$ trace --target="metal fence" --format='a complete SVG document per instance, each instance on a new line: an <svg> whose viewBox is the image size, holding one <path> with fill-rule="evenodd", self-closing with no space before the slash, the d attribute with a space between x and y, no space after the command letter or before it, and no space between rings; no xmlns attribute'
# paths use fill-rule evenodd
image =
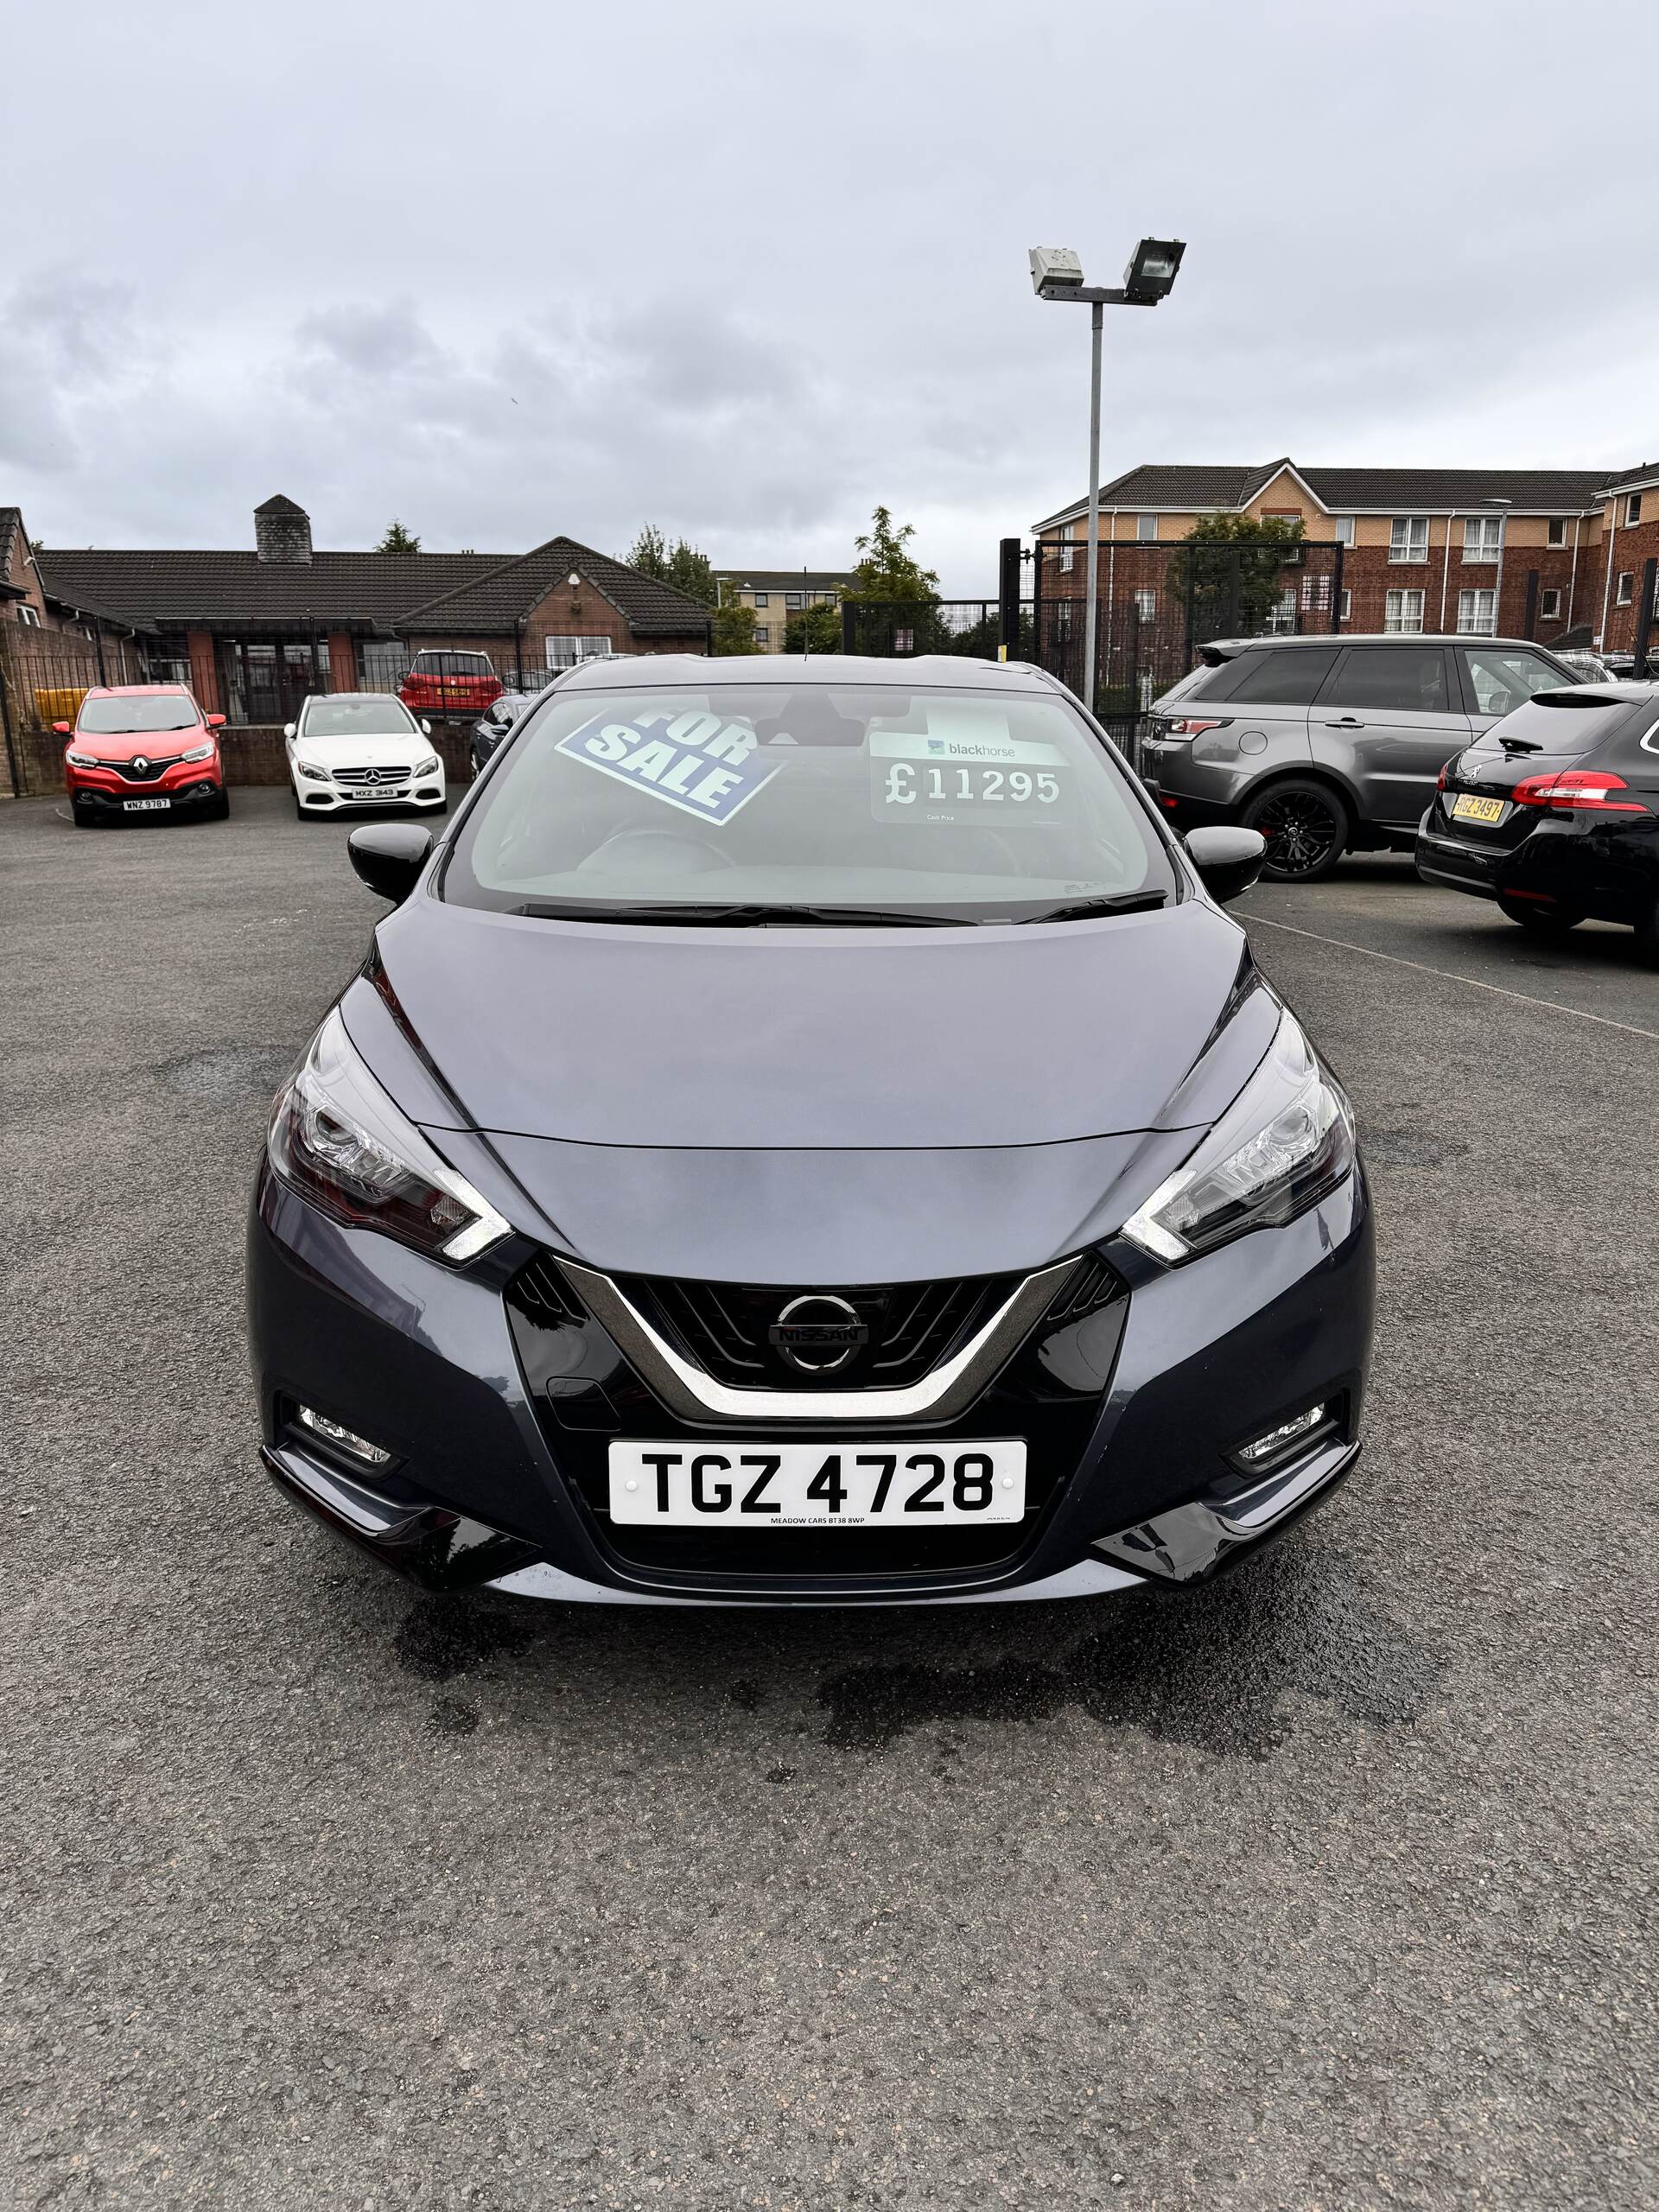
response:
<svg viewBox="0 0 1659 2212"><path fill-rule="evenodd" d="M21 630L16 636L8 632L0 645L0 682L4 683L6 713L11 727L19 731L50 729L59 720L73 723L85 693L96 685L139 683L152 680L149 657L130 640L109 638L95 640L61 632Z"/></svg>

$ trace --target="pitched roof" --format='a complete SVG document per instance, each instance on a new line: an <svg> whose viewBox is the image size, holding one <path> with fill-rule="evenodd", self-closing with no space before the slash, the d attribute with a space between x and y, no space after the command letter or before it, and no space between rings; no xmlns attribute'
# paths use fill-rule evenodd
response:
<svg viewBox="0 0 1659 2212"><path fill-rule="evenodd" d="M499 554L382 554L370 551L316 552L309 563L265 563L251 550L156 550L44 548L38 556L43 584L51 594L130 622L174 625L193 621L276 625L395 623L414 605L499 569L511 557Z"/></svg>
<svg viewBox="0 0 1659 2212"><path fill-rule="evenodd" d="M500 563L490 573L410 607L404 619L410 629L480 632L511 629L518 618L528 613L566 574L575 571L620 610L636 635L680 636L702 633L712 620L712 610L702 602L562 535L522 556Z"/></svg>
<svg viewBox="0 0 1659 2212"><path fill-rule="evenodd" d="M721 567L714 571L721 581L737 582L741 588L766 590L851 588L856 581L854 571L832 571L752 569L737 567Z"/></svg>
<svg viewBox="0 0 1659 2212"><path fill-rule="evenodd" d="M1101 488L1101 506L1194 513L1244 507L1285 467L1292 467L1329 512L1460 512L1477 508L1488 499L1507 499L1520 512L1573 514L1592 508L1609 480L1607 470L1337 467L1305 467L1283 457L1265 464L1140 464ZM1076 518L1086 512L1086 499L1075 501L1033 526L1038 532Z"/></svg>
<svg viewBox="0 0 1659 2212"><path fill-rule="evenodd" d="M1604 481L1603 489L1610 493L1639 484L1645 484L1659 479L1659 462L1642 464L1619 473Z"/></svg>
<svg viewBox="0 0 1659 2212"><path fill-rule="evenodd" d="M11 556L16 535L22 527L22 511L15 506L0 505L0 591L5 591L9 586Z"/></svg>

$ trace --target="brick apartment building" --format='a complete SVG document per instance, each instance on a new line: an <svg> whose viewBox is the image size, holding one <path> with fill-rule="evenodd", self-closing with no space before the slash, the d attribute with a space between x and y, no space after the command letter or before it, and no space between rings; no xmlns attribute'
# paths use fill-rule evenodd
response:
<svg viewBox="0 0 1659 2212"><path fill-rule="evenodd" d="M315 548L306 511L280 494L255 510L251 550L31 548L17 509L0 509L0 620L14 719L26 725L49 718L40 702L74 685L162 677L188 680L202 706L242 725L285 721L308 690L395 687L413 652L447 645L488 652L505 683L534 689L559 668L594 653L707 652L712 627L707 607L574 540L556 536L526 554L333 552Z"/></svg>
<svg viewBox="0 0 1659 2212"><path fill-rule="evenodd" d="M856 586L853 572L721 569L715 571L722 604L736 603L752 607L756 614L755 641L761 651L782 650L788 620L810 606L836 603Z"/></svg>
<svg viewBox="0 0 1659 2212"><path fill-rule="evenodd" d="M1132 607L1142 620L1160 620L1169 547L1217 512L1301 522L1305 540L1340 552L1286 569L1275 626L1375 632L1395 630L1532 636L1545 643L1576 637L1612 651L1631 647L1644 560L1659 553L1659 463L1624 471L1304 467L1284 457L1263 466L1139 465L1100 491L1100 590L1108 605ZM1082 598L1085 588L1086 499L1035 524L1041 597L1051 601Z"/></svg>

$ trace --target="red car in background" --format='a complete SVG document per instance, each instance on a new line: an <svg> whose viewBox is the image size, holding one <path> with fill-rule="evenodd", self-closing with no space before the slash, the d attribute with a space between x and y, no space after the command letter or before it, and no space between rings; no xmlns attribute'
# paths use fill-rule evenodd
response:
<svg viewBox="0 0 1659 2212"><path fill-rule="evenodd" d="M416 653L397 694L404 705L416 715L475 718L486 711L505 688L486 652L448 649L428 649Z"/></svg>
<svg viewBox="0 0 1659 2212"><path fill-rule="evenodd" d="M223 820L230 814L217 732L226 722L222 714L203 715L189 691L178 683L92 688L82 698L74 725L56 721L54 730L71 738L65 756L65 776L77 827L128 815L191 811Z"/></svg>

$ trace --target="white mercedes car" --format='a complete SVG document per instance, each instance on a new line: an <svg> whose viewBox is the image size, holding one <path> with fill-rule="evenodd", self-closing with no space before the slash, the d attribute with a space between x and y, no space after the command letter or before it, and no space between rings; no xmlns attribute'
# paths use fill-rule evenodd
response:
<svg viewBox="0 0 1659 2212"><path fill-rule="evenodd" d="M416 719L395 696L378 693L341 693L306 697L296 721L285 726L286 754L298 813L302 818L390 806L408 807L421 812L443 810L447 796L443 764L430 743L430 724Z"/></svg>

